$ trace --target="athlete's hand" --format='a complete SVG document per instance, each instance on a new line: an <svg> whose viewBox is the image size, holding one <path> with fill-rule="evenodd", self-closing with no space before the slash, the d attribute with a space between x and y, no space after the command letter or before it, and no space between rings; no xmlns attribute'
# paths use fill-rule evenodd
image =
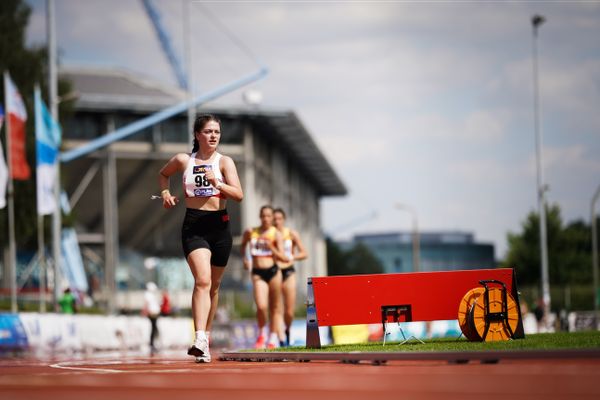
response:
<svg viewBox="0 0 600 400"><path fill-rule="evenodd" d="M244 257L243 262L244 269L249 270L250 270L251 266L251 264L250 260L249 260L245 258Z"/></svg>
<svg viewBox="0 0 600 400"><path fill-rule="evenodd" d="M207 169L205 172L205 176L206 178L213 187L216 187L218 183L218 181L215 176L214 171L211 169Z"/></svg>
<svg viewBox="0 0 600 400"><path fill-rule="evenodd" d="M163 197L163 207L167 209L173 208L175 206L179 203L179 199L175 196L174 196L169 193L170 194L165 194Z"/></svg>
<svg viewBox="0 0 600 400"><path fill-rule="evenodd" d="M277 248L275 244L274 244L272 240L270 240L265 236L261 236L261 238L262 240L271 251L276 250L277 250Z"/></svg>
<svg viewBox="0 0 600 400"><path fill-rule="evenodd" d="M283 262L283 263L287 263L291 260L286 256L284 254L282 258L280 251L279 253L278 249L279 250L275 243L274 243L270 240L266 240L267 246L274 254L278 252L277 259Z"/></svg>

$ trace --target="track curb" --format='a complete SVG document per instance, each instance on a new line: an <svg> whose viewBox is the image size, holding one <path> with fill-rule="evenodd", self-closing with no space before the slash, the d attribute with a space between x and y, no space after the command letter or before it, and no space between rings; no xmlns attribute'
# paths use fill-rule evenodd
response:
<svg viewBox="0 0 600 400"><path fill-rule="evenodd" d="M224 361L257 362L274 362L293 361L298 362L321 361L337 361L354 364L364 361L374 364L384 364L388 361L446 361L450 363L461 364L476 361L483 363L496 363L502 360L565 359L587 359L600 358L600 348L596 349L572 349L538 350L483 351L447 352L290 352L256 351L252 352L234 351L225 351L219 356L219 360Z"/></svg>

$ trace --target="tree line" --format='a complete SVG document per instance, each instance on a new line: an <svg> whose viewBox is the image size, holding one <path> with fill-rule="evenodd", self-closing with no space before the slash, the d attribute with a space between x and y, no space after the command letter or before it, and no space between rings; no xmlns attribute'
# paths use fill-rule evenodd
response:
<svg viewBox="0 0 600 400"><path fill-rule="evenodd" d="M582 285L589 284L592 280L592 242L591 225L582 220L573 221L568 223L563 222L559 205L553 204L546 207L548 263L550 285L562 286L567 285ZM539 212L530 212L522 223L520 233L507 233L508 249L506 257L500 264L505 267L511 267L516 268L519 284L528 285L540 285L540 268L541 262L539 228Z"/></svg>

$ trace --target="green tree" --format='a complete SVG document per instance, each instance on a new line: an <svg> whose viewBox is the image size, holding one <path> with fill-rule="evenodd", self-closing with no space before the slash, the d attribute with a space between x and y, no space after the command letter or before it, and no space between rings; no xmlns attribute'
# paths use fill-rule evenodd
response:
<svg viewBox="0 0 600 400"><path fill-rule="evenodd" d="M549 269L549 280L551 285L560 285L589 283L592 277L591 266L591 231L590 226L582 221L576 221L563 226L562 219L559 206L555 204L547 207L546 211ZM516 268L519 284L532 285L540 285L540 264L539 214L531 211L522 225L522 232L516 234L508 233L508 251L507 256L503 263L504 266Z"/></svg>
<svg viewBox="0 0 600 400"><path fill-rule="evenodd" d="M343 275L345 270L346 260L345 253L335 241L328 237L326 238L327 264L327 269L328 275Z"/></svg>
<svg viewBox="0 0 600 400"><path fill-rule="evenodd" d="M575 221L570 223L563 229L561 237L562 240L557 244L559 252L559 256L557 259L557 267L563 272L563 276L565 283L574 284L589 284L592 280L592 271L591 267L592 261L592 249L591 226L582 221Z"/></svg>
<svg viewBox="0 0 600 400"><path fill-rule="evenodd" d="M356 244L347 251L343 250L339 245L329 238L327 238L327 255L328 275L348 275L384 273L384 268L380 261L376 258L368 247L361 243Z"/></svg>
<svg viewBox="0 0 600 400"><path fill-rule="evenodd" d="M15 235L19 249L25 248L34 249L36 245L36 238L37 222L35 168L36 164L35 151L33 96L34 85L39 84L44 97L47 93L47 74L48 61L47 50L45 46L33 46L28 48L25 44L25 35L31 12L29 7L23 0L1 0L0 5L0 72L8 71L12 79L22 95L27 111L26 138L27 160L32 170L32 177L27 181L14 181L15 217L16 224ZM71 85L62 79L59 83L59 95L70 91ZM66 102L61 104L60 113L63 118L72 108L72 104ZM6 208L0 211L0 226L4 227L8 226ZM1 229L0 234L0 244L4 247L8 241L6 229ZM4 82L0 79L0 90L3 104L4 100ZM3 126L2 133L2 142L6 147L6 130Z"/></svg>

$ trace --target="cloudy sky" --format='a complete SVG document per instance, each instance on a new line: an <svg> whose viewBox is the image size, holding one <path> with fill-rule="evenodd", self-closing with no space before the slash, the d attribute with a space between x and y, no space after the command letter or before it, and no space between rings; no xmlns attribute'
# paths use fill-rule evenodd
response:
<svg viewBox="0 0 600 400"><path fill-rule="evenodd" d="M525 2L262 1L196 2L191 3L192 39L195 91L200 94L258 70L258 60L270 69L268 77L249 87L262 92L264 109L294 109L348 188L349 196L323 199L322 218L325 231L342 240L357 233L411 229L410 213L393 208L399 202L416 208L421 230L456 230L473 232L479 241L495 243L497 259L505 256L507 231L517 232L527 213L537 208L533 100L531 16L539 12L547 18L538 38L544 168L550 202L560 204L564 220L589 219L591 198L600 181L600 2ZM139 0L56 0L60 62L65 65L99 65L123 68L167 84L177 82ZM155 0L177 51L182 52L184 7L181 1ZM27 0L34 10L28 35L30 43L45 42L45 0ZM240 105L242 98L240 90L220 99L217 103Z"/></svg>

